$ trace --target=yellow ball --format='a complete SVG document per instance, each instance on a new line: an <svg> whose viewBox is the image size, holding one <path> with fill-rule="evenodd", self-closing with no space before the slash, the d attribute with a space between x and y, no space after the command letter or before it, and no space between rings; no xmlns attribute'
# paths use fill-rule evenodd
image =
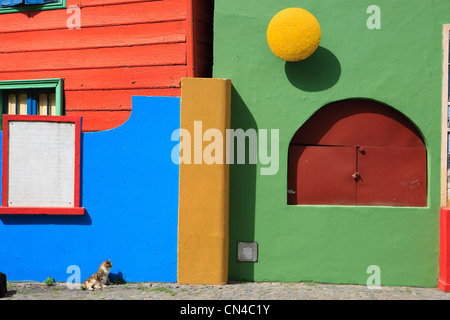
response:
<svg viewBox="0 0 450 320"><path fill-rule="evenodd" d="M299 61L308 58L318 48L321 37L321 31L319 23L313 15L304 9L298 8L288 8L281 11L274 16L270 22L267 31L267 39L269 46L274 54L280 58L287 61Z"/></svg>

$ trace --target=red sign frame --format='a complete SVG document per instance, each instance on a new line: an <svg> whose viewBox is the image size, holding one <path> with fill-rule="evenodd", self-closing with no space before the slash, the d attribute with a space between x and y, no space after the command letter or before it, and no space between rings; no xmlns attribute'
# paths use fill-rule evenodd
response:
<svg viewBox="0 0 450 320"><path fill-rule="evenodd" d="M81 127L82 122L81 117L67 116L49 116L27 115L3 115L3 145L2 149L3 153L2 178L2 205L0 208L0 214L35 214L58 215L85 215L85 208L80 207L81 155ZM25 121L48 122L54 122L75 123L75 156L74 179L74 207L8 207L8 173L9 165L8 161L9 151L9 131L8 129L10 121Z"/></svg>

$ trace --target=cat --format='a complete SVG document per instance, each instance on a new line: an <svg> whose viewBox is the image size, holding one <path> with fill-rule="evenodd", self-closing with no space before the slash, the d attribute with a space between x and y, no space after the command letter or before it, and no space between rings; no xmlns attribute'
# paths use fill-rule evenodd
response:
<svg viewBox="0 0 450 320"><path fill-rule="evenodd" d="M108 260L103 262L100 266L97 272L92 275L85 280L84 285L85 289L92 290L94 290L94 288L102 289L105 285L109 285L110 283L108 276L112 267L112 263Z"/></svg>

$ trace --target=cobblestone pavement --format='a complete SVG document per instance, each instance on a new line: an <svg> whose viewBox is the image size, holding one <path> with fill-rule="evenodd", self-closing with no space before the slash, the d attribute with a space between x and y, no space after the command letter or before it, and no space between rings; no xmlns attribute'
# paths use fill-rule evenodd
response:
<svg viewBox="0 0 450 320"><path fill-rule="evenodd" d="M78 289L69 289L65 283L59 283L49 286L44 283L34 282L8 282L8 291L2 300L450 300L450 293L445 293L436 288L398 287L382 287L378 289L371 289L362 285L337 285L313 283L289 283L267 282L257 283L253 282L241 283L232 283L224 285L182 285L174 283L130 283L118 285L111 285L102 290L94 291L89 291Z"/></svg>

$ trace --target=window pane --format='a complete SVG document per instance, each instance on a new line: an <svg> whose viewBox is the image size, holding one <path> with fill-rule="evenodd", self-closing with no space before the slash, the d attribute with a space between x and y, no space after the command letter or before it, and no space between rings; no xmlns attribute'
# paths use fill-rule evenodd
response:
<svg viewBox="0 0 450 320"><path fill-rule="evenodd" d="M23 0L0 0L0 7L10 7L18 4L22 4L23 2Z"/></svg>
<svg viewBox="0 0 450 320"><path fill-rule="evenodd" d="M39 94L38 110L38 114L41 115L48 115L48 95L46 94Z"/></svg>
<svg viewBox="0 0 450 320"><path fill-rule="evenodd" d="M8 114L16 114L16 94L9 94L8 97Z"/></svg>
<svg viewBox="0 0 450 320"><path fill-rule="evenodd" d="M49 94L49 109L50 115L57 115L56 108L56 95L54 93L50 93L52 94Z"/></svg>
<svg viewBox="0 0 450 320"><path fill-rule="evenodd" d="M27 115L27 93L20 93L22 94L18 94L18 114L21 115Z"/></svg>

